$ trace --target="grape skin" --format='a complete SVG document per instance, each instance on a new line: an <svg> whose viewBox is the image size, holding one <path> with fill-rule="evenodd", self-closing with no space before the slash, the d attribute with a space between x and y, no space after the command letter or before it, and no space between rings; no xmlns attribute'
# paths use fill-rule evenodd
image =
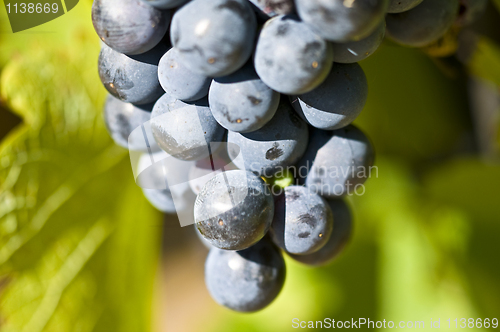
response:
<svg viewBox="0 0 500 332"><path fill-rule="evenodd" d="M394 14L390 14L386 16L387 34L396 42L403 45L411 47L423 47L437 40L444 35L454 22L457 16L459 7L459 0L424 0L421 4L410 10L402 13Z"/></svg>
<svg viewBox="0 0 500 332"><path fill-rule="evenodd" d="M152 6L159 9L170 9L181 6L182 5L186 3L191 0L141 0L143 1L151 6Z"/></svg>
<svg viewBox="0 0 500 332"><path fill-rule="evenodd" d="M248 0L253 4L260 14L268 19L269 18L279 15L285 15L293 13L295 8L293 0Z"/></svg>
<svg viewBox="0 0 500 332"><path fill-rule="evenodd" d="M327 201L333 213L334 226L333 231L328 241L320 250L308 255L296 255L290 254L289 256L295 260L310 266L322 266L331 263L343 250L350 238L353 230L352 215L349 207L345 201L341 199L336 199Z"/></svg>
<svg viewBox="0 0 500 332"><path fill-rule="evenodd" d="M267 123L264 127L256 131L249 133L242 133L228 132L228 152L229 156L233 162L238 168L247 170L268 177L272 176L275 172L292 165L303 155L307 147L308 141L308 127L295 113L287 101L282 101L273 119ZM242 158L237 158L241 154Z"/></svg>
<svg viewBox="0 0 500 332"><path fill-rule="evenodd" d="M194 216L198 231L215 247L228 250L242 250L250 247L262 239L271 226L274 212L274 205L273 198L262 179L249 172L238 170L234 170L218 174L208 181L197 196L194 209Z"/></svg>
<svg viewBox="0 0 500 332"><path fill-rule="evenodd" d="M423 0L390 0L389 5L387 12L390 13L399 13L407 11L415 7L420 4Z"/></svg>
<svg viewBox="0 0 500 332"><path fill-rule="evenodd" d="M376 51L382 42L385 36L385 32L386 26L384 19L375 30L368 36L358 41L355 41L343 43L333 43L333 49L335 62L340 63L355 63L364 60Z"/></svg>
<svg viewBox="0 0 500 332"><path fill-rule="evenodd" d="M212 248L209 253L205 265L205 281L210 294L219 304L236 311L243 312L253 312L262 309L270 304L279 294L284 284L286 272L285 263L281 254L271 243L265 239L252 247L241 251L228 251Z"/></svg>
<svg viewBox="0 0 500 332"><path fill-rule="evenodd" d="M170 214L179 213L182 211L192 210L195 198L189 187L187 180L187 171L189 168L189 163L171 158L164 159L166 156L164 152L156 152L151 155L146 153L141 155L138 164L138 169L142 171L138 176L136 181L141 188L146 199L158 210L164 213ZM170 174L169 178L175 177L178 182L175 186L169 186L165 173ZM163 160L151 166L151 159L156 160Z"/></svg>
<svg viewBox="0 0 500 332"><path fill-rule="evenodd" d="M182 60L187 68L196 73L210 77L218 77L228 75L243 66L250 57L253 50L255 34L257 26L255 15L247 0L193 0L178 10L173 17L170 34L172 45L178 49Z"/></svg>
<svg viewBox="0 0 500 332"><path fill-rule="evenodd" d="M156 103L153 109L151 117L151 127L153 135L158 146L170 155L181 160L198 160L209 156L210 151L209 147L216 149L218 145L217 143L222 141L225 131L215 120L212 115L208 106L208 100L205 98L194 102L188 103L177 99L165 93Z"/></svg>
<svg viewBox="0 0 500 332"><path fill-rule="evenodd" d="M325 39L336 42L345 42L362 39L370 35L383 19L388 6L388 0L331 0L327 1L321 0L296 0L297 11L302 20L316 30Z"/></svg>
<svg viewBox="0 0 500 332"><path fill-rule="evenodd" d="M280 15L266 22L259 36L255 52L254 61L256 72L264 83L274 90L284 94L301 94L312 90L324 80L330 71L334 57L331 44L323 39L314 31L294 15Z"/></svg>
<svg viewBox="0 0 500 332"><path fill-rule="evenodd" d="M135 137L131 137L129 142L129 137L134 129L149 121L153 104L149 104L139 107L132 104L123 102L108 94L103 113L106 127L110 135L116 144L125 148L136 151L147 151L147 148L143 140L136 140Z"/></svg>
<svg viewBox="0 0 500 332"><path fill-rule="evenodd" d="M213 247L201 234L198 230L196 226L196 224L194 224L194 232L195 232L197 237L204 246L205 248L209 250L213 248Z"/></svg>
<svg viewBox="0 0 500 332"><path fill-rule="evenodd" d="M101 40L116 51L122 53L130 55L135 55L144 53L152 49L159 43L167 31L171 17L171 13L167 11L158 10L139 0L94 0L92 8L92 21L95 29Z"/></svg>
<svg viewBox="0 0 500 332"><path fill-rule="evenodd" d="M132 56L127 56L116 51L103 44L99 57L98 66L99 75L102 83L109 93L115 97L125 102L137 104L146 104L154 102L164 93L158 81L158 63L161 57L167 49L166 45L160 44L153 49L143 54Z"/></svg>
<svg viewBox="0 0 500 332"><path fill-rule="evenodd" d="M160 59L158 67L158 75L160 84L166 93L174 97L183 101L194 101L207 96L210 87L211 79L205 76L194 73L181 62L179 58L179 52L177 48L172 48Z"/></svg>
<svg viewBox="0 0 500 332"><path fill-rule="evenodd" d="M304 255L311 254L321 249L327 242L331 235L333 227L333 219L332 212L326 201L316 194L301 186L290 186L285 188L284 192L275 202L275 214L270 232L273 242L288 253L299 255Z"/></svg>
<svg viewBox="0 0 500 332"><path fill-rule="evenodd" d="M361 130L352 125L333 131L313 130L310 138L311 144L302 159L296 164L302 178L306 175L305 184L310 190L319 194L324 197L334 198L343 196L354 193L356 186L364 183L367 179L370 169L374 161L374 151L371 143ZM305 175L302 167L308 170Z"/></svg>
<svg viewBox="0 0 500 332"><path fill-rule="evenodd" d="M366 77L363 70L357 63L351 64L339 64L335 63L329 75L323 83L316 89L308 93L295 97L291 97L293 107L300 117L314 127L324 130L332 130L339 129L348 125L356 119L363 109L366 103L368 95L368 85Z"/></svg>
<svg viewBox="0 0 500 332"><path fill-rule="evenodd" d="M155 209L164 213L168 214L172 214L176 213L176 210L173 199L170 189L143 189L142 190L145 197Z"/></svg>
<svg viewBox="0 0 500 332"><path fill-rule="evenodd" d="M189 184L193 192L197 195L205 185L211 178L224 170L232 170L236 169L227 155L227 150L224 142L212 155L203 159L197 160L192 166L189 171Z"/></svg>
<svg viewBox="0 0 500 332"><path fill-rule="evenodd" d="M209 94L209 103L212 113L221 126L234 132L240 132L245 133L255 131L261 128L272 119L278 107L280 99L280 94L273 90L263 83L255 72L252 65L250 63L229 76L214 79L211 84Z"/></svg>

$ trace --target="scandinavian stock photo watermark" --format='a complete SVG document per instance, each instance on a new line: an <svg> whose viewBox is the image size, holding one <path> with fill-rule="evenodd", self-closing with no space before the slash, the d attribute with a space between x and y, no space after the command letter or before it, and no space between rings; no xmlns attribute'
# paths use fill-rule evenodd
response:
<svg viewBox="0 0 500 332"><path fill-rule="evenodd" d="M29 29L46 23L66 14L76 6L79 2L79 0L39 0L32 2L33 1L17 0L4 0L5 9L11 26L12 32L15 33Z"/></svg>
<svg viewBox="0 0 500 332"><path fill-rule="evenodd" d="M380 320L373 320L369 318L360 318L348 320L338 320L331 318L326 318L322 320L309 321L301 320L295 317L292 321L292 328L297 329L359 329L363 328L370 329L391 329L395 328L406 329L421 329L430 328L438 329L445 328L449 329L484 328L488 329L490 328L494 329L498 328L498 318L454 318L442 319L440 318L424 320L412 320L406 321L388 320L384 319Z"/></svg>

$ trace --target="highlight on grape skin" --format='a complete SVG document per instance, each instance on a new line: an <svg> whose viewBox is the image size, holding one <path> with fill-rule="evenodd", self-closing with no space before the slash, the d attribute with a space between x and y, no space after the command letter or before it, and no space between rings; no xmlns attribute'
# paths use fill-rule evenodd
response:
<svg viewBox="0 0 500 332"><path fill-rule="evenodd" d="M148 5L144 2L140 0L94 0L92 8L92 21L95 29L101 40L110 47L118 52L130 55L135 55L147 52L157 45L161 40L167 31L171 16L170 11L162 11Z"/></svg>
<svg viewBox="0 0 500 332"><path fill-rule="evenodd" d="M209 181L205 185L196 198L194 216L198 231L215 247L228 250L241 250L249 248L263 238L271 226L274 213L274 205L273 198L262 179L251 173L241 170L233 170L216 175Z"/></svg>
<svg viewBox="0 0 500 332"><path fill-rule="evenodd" d="M251 63L247 63L246 65L234 73L230 75L214 79L210 85L209 96L209 100L210 108L215 118L221 126L231 131L243 133L256 131L261 128L272 119L278 108L280 98L280 94L265 85L256 73Z"/></svg>
<svg viewBox="0 0 500 332"><path fill-rule="evenodd" d="M151 124L152 130L155 140L160 147L169 154L179 159L186 160L198 160L209 156L211 152L208 148L210 143L221 142L225 131L215 120L208 106L208 101L206 98L190 103L176 99L166 93L158 100L153 109L151 116Z"/></svg>
<svg viewBox="0 0 500 332"><path fill-rule="evenodd" d="M224 76L232 73L242 66L251 56L256 29L256 19L251 7L247 0L197 0L189 2L184 6L177 10L172 19L170 34L172 45L179 50L181 59L193 72L210 77Z"/></svg>
<svg viewBox="0 0 500 332"><path fill-rule="evenodd" d="M274 90L284 94L299 94L309 92L319 85L326 77L331 69L334 58L332 45L317 34L315 30L307 25L294 15L281 15L268 20L263 27L258 39L255 50L254 61L256 71L264 83Z"/></svg>
<svg viewBox="0 0 500 332"><path fill-rule="evenodd" d="M163 44L159 44L150 51L137 55L131 56L120 53L105 45L102 47L98 62L98 66L99 76L104 86L110 94L122 101L139 105L147 104L156 102L163 92L158 79L158 63L163 54L167 50L167 46Z"/></svg>
<svg viewBox="0 0 500 332"><path fill-rule="evenodd" d="M230 309L241 312L254 312L262 309L269 305L280 293L285 281L286 267L281 253L269 240L263 239L255 245L245 250L239 251L227 251L216 248L210 249L205 266L205 279L209 292L218 303Z"/></svg>

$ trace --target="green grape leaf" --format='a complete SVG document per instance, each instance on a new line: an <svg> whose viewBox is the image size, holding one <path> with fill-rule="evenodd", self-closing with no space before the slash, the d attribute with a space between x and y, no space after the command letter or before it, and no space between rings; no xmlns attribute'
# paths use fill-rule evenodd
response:
<svg viewBox="0 0 500 332"><path fill-rule="evenodd" d="M113 144L106 131L101 114L105 91L100 84L96 67L99 45L90 21L90 1L85 1L59 19L48 23L45 28L56 33L2 34L0 52L1 65L0 88L2 102L24 120L0 142L0 332L131 331L150 331L152 294L159 249L161 215L149 205L134 182L127 151Z"/></svg>
<svg viewBox="0 0 500 332"><path fill-rule="evenodd" d="M500 225L498 221L500 210L498 203L498 188L500 184L500 165L471 158L457 158L442 165L427 173L423 180L424 192L434 203L448 206L455 209L460 209L465 216L472 221L469 225L470 238L466 246L462 246L468 255L467 268L462 271L470 280L469 285L470 293L479 308L485 315L495 315L500 307L500 287L497 282L500 277L500 265L493 263L492 254L500 251L500 246L497 239L500 232Z"/></svg>
<svg viewBox="0 0 500 332"><path fill-rule="evenodd" d="M378 244L379 259L378 264L379 269L378 278L380 301L380 317L397 321L404 320L423 321L426 328L430 328L430 321L440 318L442 328L447 317L475 317L476 312L472 298L465 290L468 285L468 280L462 276L467 267L463 262L467 244L469 240L469 231L470 219L458 208L437 204L429 197L421 194L421 188L406 165L381 157L377 163L380 170L380 178L373 178L367 185L367 194L355 198L355 209L358 213L359 220L365 221L376 228L375 234Z"/></svg>
<svg viewBox="0 0 500 332"><path fill-rule="evenodd" d="M490 39L485 37L479 37L476 44L475 49L469 60L468 59L467 67L471 74L494 83L498 87L500 87L500 46Z"/></svg>

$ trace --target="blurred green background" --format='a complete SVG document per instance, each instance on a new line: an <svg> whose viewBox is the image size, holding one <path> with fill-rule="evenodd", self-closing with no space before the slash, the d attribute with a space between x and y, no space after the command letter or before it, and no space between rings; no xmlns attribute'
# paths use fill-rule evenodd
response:
<svg viewBox="0 0 500 332"><path fill-rule="evenodd" d="M374 320L424 321L428 330L431 320L441 319L441 329L448 329L447 318L500 318L500 137L499 133L500 39L500 17L492 4L479 24L469 31L475 41L460 62L456 58L432 59L419 50L402 48L387 41L374 56L361 63L368 77L370 92L368 104L356 123L372 138L377 151L378 178L373 178L366 184L366 194L349 198L356 219L352 241L343 254L329 267L311 269L287 259L287 278L283 292L271 306L262 312L243 316L220 307L211 300L203 282L204 247L199 243L191 227L181 228L174 217L163 216L148 204L133 179L127 151L114 145L105 130L101 112L106 93L97 76L99 40L92 27L90 15L91 0L85 0L66 15L44 25L12 35L5 10L0 13L0 332L131 331L293 331L292 319L308 320L366 318Z"/></svg>

